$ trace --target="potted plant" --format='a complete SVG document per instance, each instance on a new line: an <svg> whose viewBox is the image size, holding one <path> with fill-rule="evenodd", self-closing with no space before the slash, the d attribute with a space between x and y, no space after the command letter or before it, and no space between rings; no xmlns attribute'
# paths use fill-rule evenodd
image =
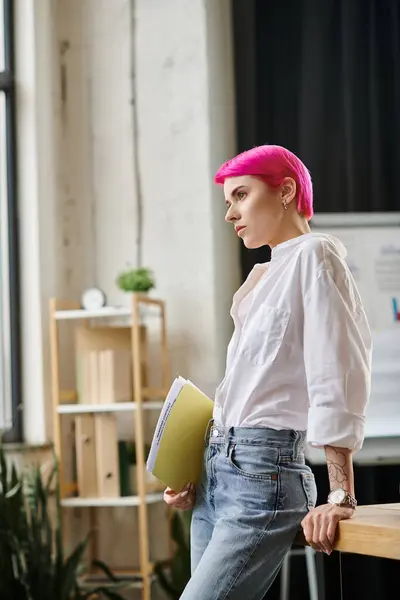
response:
<svg viewBox="0 0 400 600"><path fill-rule="evenodd" d="M190 527L192 515L192 511L174 511L171 521L171 532L174 548L174 553L170 560L159 562L156 563L154 568L157 579L161 587L166 593L171 600L179 600L191 576L190 561Z"/></svg>
<svg viewBox="0 0 400 600"><path fill-rule="evenodd" d="M131 267L120 273L117 278L116 283L120 289L126 292L143 293L147 293L156 286L153 274L151 270L147 268L133 268Z"/></svg>
<svg viewBox="0 0 400 600"><path fill-rule="evenodd" d="M96 565L104 571L111 583L90 588L81 586L80 577L83 572L83 557L89 538L82 540L67 556L62 544L61 513L58 474L58 465L55 458L48 477L43 474L43 467L33 466L20 474L8 458L0 443L0 562L1 600L82 600L102 597L117 600L124 600L116 589L124 589L130 586L117 581L106 565L97 560ZM56 513L55 517L51 516L53 512L50 506L55 499Z"/></svg>

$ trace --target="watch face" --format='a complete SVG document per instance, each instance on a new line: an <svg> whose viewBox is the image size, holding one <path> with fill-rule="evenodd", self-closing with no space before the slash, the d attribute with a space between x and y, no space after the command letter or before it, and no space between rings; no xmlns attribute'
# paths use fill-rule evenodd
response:
<svg viewBox="0 0 400 600"><path fill-rule="evenodd" d="M105 295L103 291L98 288L94 287L88 289L83 292L81 300L81 304L84 309L89 310L95 310L101 308L105 303Z"/></svg>
<svg viewBox="0 0 400 600"><path fill-rule="evenodd" d="M338 489L331 492L330 497L331 501L335 504L340 504L345 501L346 497L346 493L343 489Z"/></svg>

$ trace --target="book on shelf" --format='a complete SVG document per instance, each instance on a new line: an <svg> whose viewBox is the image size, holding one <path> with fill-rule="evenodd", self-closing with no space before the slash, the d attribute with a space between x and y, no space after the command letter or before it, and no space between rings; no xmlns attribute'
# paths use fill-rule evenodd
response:
<svg viewBox="0 0 400 600"><path fill-rule="evenodd" d="M77 356L77 380L78 402L86 404L110 404L118 402L131 402L133 397L132 382L132 366L131 353L126 350L109 350L92 350L82 353Z"/></svg>
<svg viewBox="0 0 400 600"><path fill-rule="evenodd" d="M118 450L118 437L116 416L112 414L84 414L75 416L75 431L76 469L79 497L117 497L120 493L120 476Z"/></svg>
<svg viewBox="0 0 400 600"><path fill-rule="evenodd" d="M77 390L77 394L78 402L84 404L88 404L92 403L91 381L92 377L92 371L91 366L92 362L90 352L87 352L76 356L76 368Z"/></svg>
<svg viewBox="0 0 400 600"><path fill-rule="evenodd" d="M88 353L89 357L89 380L88 384L89 390L89 394L88 398L90 403L95 404L99 401L99 392L100 388L99 381L99 364L98 353L96 350L92 350Z"/></svg>
<svg viewBox="0 0 400 600"><path fill-rule="evenodd" d="M148 471L154 475L160 482L174 490L179 491L189 482L197 483L201 475L206 432L213 413L213 401L191 382L179 376L173 382L163 405L154 434L146 466Z"/></svg>
<svg viewBox="0 0 400 600"><path fill-rule="evenodd" d="M77 390L78 402L86 404L111 404L115 402L128 402L133 400L131 337L130 328L79 328L75 331Z"/></svg>
<svg viewBox="0 0 400 600"><path fill-rule="evenodd" d="M105 404L117 402L127 402L132 401L133 392L132 391L132 365L131 352L123 349L114 349L116 350L107 349L99 352L98 357L99 385L99 402Z"/></svg>

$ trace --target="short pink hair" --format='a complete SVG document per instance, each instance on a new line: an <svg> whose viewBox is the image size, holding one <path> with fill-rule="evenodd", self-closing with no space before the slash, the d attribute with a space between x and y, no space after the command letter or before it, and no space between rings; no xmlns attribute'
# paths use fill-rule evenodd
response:
<svg viewBox="0 0 400 600"><path fill-rule="evenodd" d="M313 214L313 193L311 177L309 171L297 156L283 147L275 145L263 145L248 150L229 160L220 167L215 177L215 183L223 184L227 178L248 175L262 178L270 187L278 188L286 177L294 178L297 188L297 211L310 220Z"/></svg>

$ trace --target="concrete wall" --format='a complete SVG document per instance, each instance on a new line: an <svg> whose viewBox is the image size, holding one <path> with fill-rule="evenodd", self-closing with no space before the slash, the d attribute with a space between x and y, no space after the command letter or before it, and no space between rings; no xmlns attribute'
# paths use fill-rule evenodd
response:
<svg viewBox="0 0 400 600"><path fill-rule="evenodd" d="M48 319L49 296L78 300L85 286L98 285L106 292L110 304L124 304L129 300L115 286L116 275L128 262L153 268L158 286L154 294L167 300L168 335L172 373L189 377L211 395L223 374L226 345L231 332L229 310L232 294L239 283L238 241L223 219L224 207L222 192L211 182L217 166L235 152L233 73L229 0L67 0L17 0L19 151L24 368L25 431L29 442L40 443L51 437ZM66 330L62 345L63 372L67 385L73 375L72 337ZM104 559L124 562L135 531L134 515L130 515L132 530L128 546L110 551L110 543L103 542ZM118 510L102 530L123 537L127 521ZM154 509L152 527L163 518L163 506ZM80 524L85 515L74 513Z"/></svg>
<svg viewBox="0 0 400 600"><path fill-rule="evenodd" d="M225 208L221 191L214 186L212 180L216 169L235 149L234 130L232 58L229 2L179 1L142 0L136 3L136 40L135 47L137 80L139 165L143 198L143 263L155 269L161 293L167 300L173 372L178 371L192 378L211 394L223 372L225 348L230 332L229 308L233 291L238 282L238 242L223 220Z"/></svg>

